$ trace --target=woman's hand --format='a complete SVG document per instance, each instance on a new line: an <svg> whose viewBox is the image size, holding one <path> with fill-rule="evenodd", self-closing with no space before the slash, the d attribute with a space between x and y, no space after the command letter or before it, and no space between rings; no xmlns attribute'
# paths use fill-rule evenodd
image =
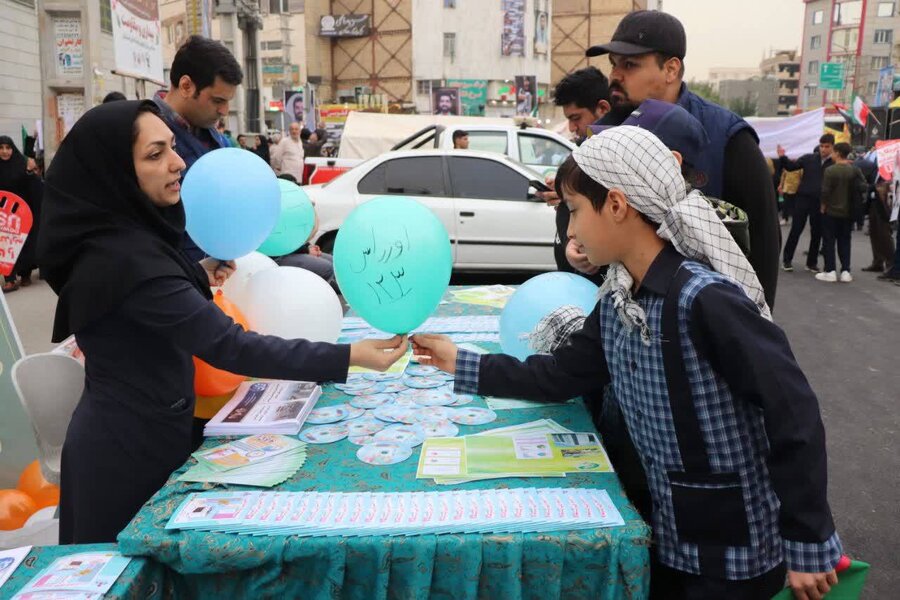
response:
<svg viewBox="0 0 900 600"><path fill-rule="evenodd" d="M431 334L416 334L412 339L414 355L420 364L434 366L450 374L455 374L456 361L458 352L457 346L447 336Z"/></svg>
<svg viewBox="0 0 900 600"><path fill-rule="evenodd" d="M321 257L322 253L322 252L319 246L312 244L308 246L308 252L310 256L317 257Z"/></svg>
<svg viewBox="0 0 900 600"><path fill-rule="evenodd" d="M236 270L236 263L233 261L222 261L212 258L206 258L200 261L201 265L207 273L210 287L221 287L225 282Z"/></svg>
<svg viewBox="0 0 900 600"><path fill-rule="evenodd" d="M356 366L379 371L386 371L405 354L408 348L407 336L395 336L386 340L370 339L351 344L350 359L350 366Z"/></svg>

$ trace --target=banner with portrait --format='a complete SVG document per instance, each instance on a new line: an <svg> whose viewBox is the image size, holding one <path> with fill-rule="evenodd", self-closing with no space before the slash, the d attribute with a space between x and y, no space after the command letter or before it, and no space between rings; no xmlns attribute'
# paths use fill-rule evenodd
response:
<svg viewBox="0 0 900 600"><path fill-rule="evenodd" d="M284 111L287 117L287 123L297 122L302 123L305 121L306 108L304 90L301 89L297 90L284 90ZM315 124L311 126L314 128Z"/></svg>
<svg viewBox="0 0 900 600"><path fill-rule="evenodd" d="M547 9L547 0L535 0L535 28L533 49L534 55L547 55L549 51L550 28L549 13Z"/></svg>
<svg viewBox="0 0 900 600"><path fill-rule="evenodd" d="M461 115L472 116L484 116L484 110L488 100L488 80L449 79L446 83L450 86L459 88L460 103L462 108Z"/></svg>
<svg viewBox="0 0 900 600"><path fill-rule="evenodd" d="M525 56L525 0L502 0L503 20L503 26L501 36L501 56Z"/></svg>
<svg viewBox="0 0 900 600"><path fill-rule="evenodd" d="M432 113L436 115L451 116L457 116L462 114L460 103L460 90L456 87L442 87L432 89Z"/></svg>
<svg viewBox="0 0 900 600"><path fill-rule="evenodd" d="M528 76L524 75L519 75L515 77L516 93L516 115L532 115L537 109L538 100L536 76L532 75Z"/></svg>

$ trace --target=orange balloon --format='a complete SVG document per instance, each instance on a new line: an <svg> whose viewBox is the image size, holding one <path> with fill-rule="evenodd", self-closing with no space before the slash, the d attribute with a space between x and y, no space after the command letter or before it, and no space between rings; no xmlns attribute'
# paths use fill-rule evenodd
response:
<svg viewBox="0 0 900 600"><path fill-rule="evenodd" d="M217 369L194 356L195 374L195 392L198 396L209 397L220 396L232 393L242 382L246 380L246 376L233 374L223 370ZM215 293L214 302L226 315L230 317L246 331L248 327L246 319L237 307L226 298L220 290ZM211 418L200 416L198 409L202 403L198 402L195 411L195 416L202 418Z"/></svg>
<svg viewBox="0 0 900 600"><path fill-rule="evenodd" d="M17 489L28 495L33 500L36 505L37 509L58 505L60 497L60 488L46 480L41 472L39 463L36 459L26 467L21 474L18 482Z"/></svg>
<svg viewBox="0 0 900 600"><path fill-rule="evenodd" d="M4 489L0 491L0 530L13 530L21 528L27 520L38 508L32 498L27 494L19 490L13 489Z"/></svg>
<svg viewBox="0 0 900 600"><path fill-rule="evenodd" d="M221 409L232 397L231 392L223 395L210 397L206 396L197 396L194 416L201 419L210 419L216 415Z"/></svg>

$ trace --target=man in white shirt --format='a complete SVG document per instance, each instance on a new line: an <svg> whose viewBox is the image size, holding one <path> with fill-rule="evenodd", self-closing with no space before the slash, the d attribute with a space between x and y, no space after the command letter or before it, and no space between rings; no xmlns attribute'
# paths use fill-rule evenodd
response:
<svg viewBox="0 0 900 600"><path fill-rule="evenodd" d="M301 127L299 122L293 122L289 128L289 135L282 138L280 142L274 147L271 158L272 167L278 175L285 174L290 174L298 181L302 181L304 155L304 151L300 137Z"/></svg>

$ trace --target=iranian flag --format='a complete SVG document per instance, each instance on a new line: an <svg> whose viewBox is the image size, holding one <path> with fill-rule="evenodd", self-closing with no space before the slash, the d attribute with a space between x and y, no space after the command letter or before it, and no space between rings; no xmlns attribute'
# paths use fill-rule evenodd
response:
<svg viewBox="0 0 900 600"><path fill-rule="evenodd" d="M869 116L869 108L860 96L855 96L853 102L853 116L856 122L865 127Z"/></svg>

